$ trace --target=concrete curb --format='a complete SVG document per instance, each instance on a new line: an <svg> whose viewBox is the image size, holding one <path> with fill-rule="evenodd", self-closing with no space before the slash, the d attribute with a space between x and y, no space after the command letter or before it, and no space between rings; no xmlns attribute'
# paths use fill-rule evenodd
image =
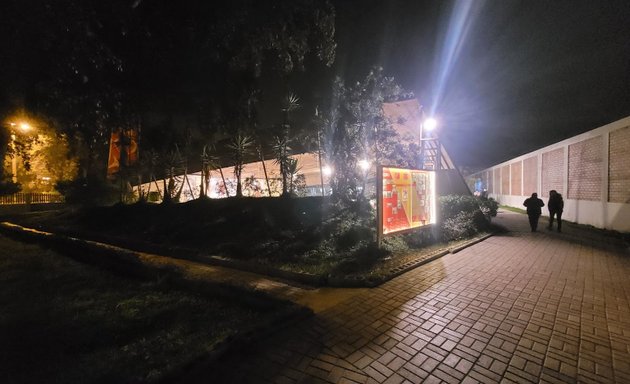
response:
<svg viewBox="0 0 630 384"><path fill-rule="evenodd" d="M211 264L260 274L313 286L326 286L327 280L325 276L312 274L287 271L259 264L253 264L226 258L219 256L207 256L203 260Z"/></svg>
<svg viewBox="0 0 630 384"><path fill-rule="evenodd" d="M450 253L453 254L480 242L494 235L493 233L490 233L474 239L456 247L448 248L437 251L429 255L425 258L404 264L390 271L390 274L384 277L371 281L366 281L362 279L350 279L342 277L330 277L328 280L330 286L348 288L365 287L372 288L380 285L399 276L416 268L438 259Z"/></svg>
<svg viewBox="0 0 630 384"><path fill-rule="evenodd" d="M485 235L478 238L476 238L470 241L456 247L450 248L448 251L453 254L458 252L473 245L485 240L490 237L494 235L494 233L490 233Z"/></svg>

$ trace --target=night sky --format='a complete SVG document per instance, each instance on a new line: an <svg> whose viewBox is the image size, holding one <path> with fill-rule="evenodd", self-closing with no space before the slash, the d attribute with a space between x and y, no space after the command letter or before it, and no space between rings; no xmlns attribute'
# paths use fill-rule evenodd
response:
<svg viewBox="0 0 630 384"><path fill-rule="evenodd" d="M305 72L295 71L285 83L272 73L263 73L260 79L259 116L261 124L276 124L282 119L278 101L288 90L299 96L302 107L298 114L304 122L312 117L316 106L330 96L332 79L339 75L349 83L363 78L372 67L381 66L386 75L393 76L402 87L414 93L429 115L432 111L440 122L440 136L457 164L461 166L486 167L630 115L630 0L515 1L421 1L417 0L355 1L331 0L336 9L336 60L331 68L307 58ZM159 109L191 105L194 98L214 89L221 76L214 74L199 51L181 46L170 34L186 26L185 17L213 17L215 3L191 0L180 2L120 1L114 2L130 15L126 25L116 20L118 9L103 3L98 5L106 28L112 35L98 34L116 53L127 57L132 70L127 72L124 84L144 100L154 100ZM51 27L41 20L59 20L45 13L32 11L54 2L11 0L12 12L4 12L0 41L3 46L0 67L5 99L14 104L22 90L36 87L35 77L47 80L47 68L59 65L60 60L46 56L41 47L51 50L74 49L72 40L58 42L46 36L48 30L55 30L57 38L65 39L63 24ZM124 28L133 33L135 19L150 16L154 33L148 41L169 41L170 47L131 45ZM23 28L25 40L15 43L12 28ZM69 9L58 13L72 23L76 18ZM85 77L87 86L93 83L94 75Z"/></svg>
<svg viewBox="0 0 630 384"><path fill-rule="evenodd" d="M442 123L441 136L454 160L461 166L488 166L600 126L630 115L630 1L478 1L477 2L401 1L377 1L353 2L337 1L339 47L335 70L340 74L359 73L373 63L378 63L404 87L414 92L427 111L433 109ZM441 76L440 69L447 67L448 33L454 33L456 43L449 71ZM452 22L453 15L465 15L460 23Z"/></svg>

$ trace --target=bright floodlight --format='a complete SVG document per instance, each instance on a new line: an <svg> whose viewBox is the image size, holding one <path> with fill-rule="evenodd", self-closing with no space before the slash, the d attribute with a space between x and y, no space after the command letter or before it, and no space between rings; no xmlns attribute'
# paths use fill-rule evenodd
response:
<svg viewBox="0 0 630 384"><path fill-rule="evenodd" d="M324 166L322 169L323 174L324 176L328 176L332 175L332 168L329 166Z"/></svg>
<svg viewBox="0 0 630 384"><path fill-rule="evenodd" d="M369 170L370 166L370 162L367 160L363 159L358 162L359 167L364 171L365 171Z"/></svg>
<svg viewBox="0 0 630 384"><path fill-rule="evenodd" d="M427 118L424 122L424 129L429 132L436 128L437 124L437 121L433 118Z"/></svg>

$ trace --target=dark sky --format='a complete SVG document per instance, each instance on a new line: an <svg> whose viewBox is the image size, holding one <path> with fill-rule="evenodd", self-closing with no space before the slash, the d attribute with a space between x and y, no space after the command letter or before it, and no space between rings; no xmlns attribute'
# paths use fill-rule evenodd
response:
<svg viewBox="0 0 630 384"><path fill-rule="evenodd" d="M435 114L441 122L441 136L458 165L488 166L614 121L630 114L630 1L532 1L360 1L335 1L338 13L337 26L339 47L334 72L349 77L367 72L371 65L380 65L404 87L414 92L427 111L435 107Z"/></svg>

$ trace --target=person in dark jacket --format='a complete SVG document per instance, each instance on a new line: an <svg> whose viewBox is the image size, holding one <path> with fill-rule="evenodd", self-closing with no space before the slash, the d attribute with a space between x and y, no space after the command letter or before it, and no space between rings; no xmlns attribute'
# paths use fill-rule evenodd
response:
<svg viewBox="0 0 630 384"><path fill-rule="evenodd" d="M562 221L562 216L564 204L563 199L561 194L554 190L551 190L549 193L548 207L549 213L549 224L548 229L551 230L553 229L554 215L557 220L557 231L561 233Z"/></svg>
<svg viewBox="0 0 630 384"><path fill-rule="evenodd" d="M527 209L527 214L529 218L530 227L532 232L536 232L538 224L539 218L542 212L541 209L544 205L544 202L538 198L537 193L533 193L530 198L526 199L523 204Z"/></svg>

